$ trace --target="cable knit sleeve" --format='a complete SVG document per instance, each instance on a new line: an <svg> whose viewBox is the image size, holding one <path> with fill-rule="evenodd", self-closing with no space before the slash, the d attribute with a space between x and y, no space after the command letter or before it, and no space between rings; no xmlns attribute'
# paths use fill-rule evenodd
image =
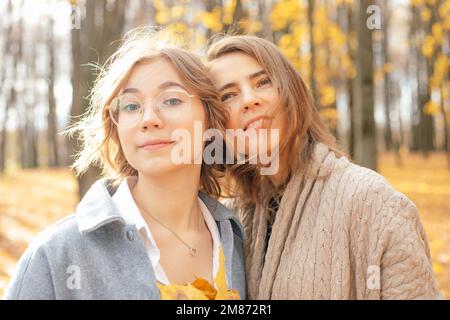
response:
<svg viewBox="0 0 450 320"><path fill-rule="evenodd" d="M382 233L379 239L379 243L382 247L383 252L381 257L380 274L380 289L381 299L435 299L439 297L437 286L434 276L430 255L430 251L426 235L416 207L407 197L399 193L394 197L394 201L388 201L385 205L385 212L391 212L386 220L384 220L384 229L382 226Z"/></svg>

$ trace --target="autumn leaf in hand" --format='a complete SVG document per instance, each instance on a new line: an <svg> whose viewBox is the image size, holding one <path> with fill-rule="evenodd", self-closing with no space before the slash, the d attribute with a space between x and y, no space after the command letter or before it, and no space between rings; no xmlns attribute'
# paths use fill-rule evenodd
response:
<svg viewBox="0 0 450 320"><path fill-rule="evenodd" d="M208 297L201 291L190 284L184 285L171 284L169 285L164 285L157 283L159 289L161 294L161 300L208 300Z"/></svg>
<svg viewBox="0 0 450 320"><path fill-rule="evenodd" d="M199 290L206 296L208 300L214 300L215 297L217 293L217 290L206 280L202 278L197 278L193 283L192 281L191 285Z"/></svg>
<svg viewBox="0 0 450 320"><path fill-rule="evenodd" d="M234 289L228 290L226 280L226 269L225 256L221 247L220 246L219 255L219 269L217 274L214 280L217 289L217 293L214 300L240 300L239 293Z"/></svg>
<svg viewBox="0 0 450 320"><path fill-rule="evenodd" d="M226 270L225 257L222 249L220 246L219 253L219 269L214 281L216 288L206 280L202 278L198 278L190 284L182 285L173 284L167 285L163 285L157 282L157 285L160 291L162 300L239 300L240 298L239 293L235 289L229 290L227 289L226 280Z"/></svg>

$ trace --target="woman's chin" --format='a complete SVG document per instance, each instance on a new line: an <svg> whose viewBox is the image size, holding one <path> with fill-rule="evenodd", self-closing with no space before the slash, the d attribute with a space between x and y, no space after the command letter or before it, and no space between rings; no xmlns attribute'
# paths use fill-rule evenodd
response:
<svg viewBox="0 0 450 320"><path fill-rule="evenodd" d="M171 160L169 156L168 157L148 159L143 160L141 164L137 168L138 172L147 176L163 176L168 173L177 169L181 165L174 164Z"/></svg>

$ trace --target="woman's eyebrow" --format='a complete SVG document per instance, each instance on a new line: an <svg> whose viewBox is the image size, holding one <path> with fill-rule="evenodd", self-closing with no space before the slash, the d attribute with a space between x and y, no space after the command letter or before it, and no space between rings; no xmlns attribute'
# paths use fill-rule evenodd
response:
<svg viewBox="0 0 450 320"><path fill-rule="evenodd" d="M178 87L184 90L184 91L188 91L187 90L183 85L176 82L171 81L167 81L159 85L158 88L159 89L161 90L166 89L170 87Z"/></svg>
<svg viewBox="0 0 450 320"><path fill-rule="evenodd" d="M231 87L233 87L237 86L237 83L233 82L229 83L228 83L224 85L221 87L220 87L219 91L222 91Z"/></svg>
<svg viewBox="0 0 450 320"><path fill-rule="evenodd" d="M138 93L140 92L139 89L135 88L125 88L122 92L122 94L129 93Z"/></svg>
<svg viewBox="0 0 450 320"><path fill-rule="evenodd" d="M266 74L266 72L265 70L261 70L259 71L258 71L249 75L247 78L251 80L261 75ZM219 91L222 91L231 87L233 87L237 86L237 83L235 82L232 82L228 83L219 88Z"/></svg>
<svg viewBox="0 0 450 320"><path fill-rule="evenodd" d="M180 84L176 82L168 81L159 85L158 88L159 90L163 90L172 87L178 87L186 91L187 91L185 87L181 84ZM142 92L137 88L131 87L127 88L125 88L122 92L122 94L129 93L138 93Z"/></svg>
<svg viewBox="0 0 450 320"><path fill-rule="evenodd" d="M266 71L265 70L261 70L259 71L258 71L248 76L249 79L253 79L261 75L266 74Z"/></svg>

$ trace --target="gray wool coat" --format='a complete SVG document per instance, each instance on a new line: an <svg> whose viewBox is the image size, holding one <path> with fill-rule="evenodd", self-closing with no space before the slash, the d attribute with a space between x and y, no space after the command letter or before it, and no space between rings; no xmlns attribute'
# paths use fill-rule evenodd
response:
<svg viewBox="0 0 450 320"><path fill-rule="evenodd" d="M127 225L115 207L111 197L114 191L110 186L110 180L101 179L94 183L77 207L75 213L60 221L41 232L32 242L20 259L5 294L5 299L161 299L154 272L143 242L134 225ZM229 209L200 191L199 196L208 208L216 221L220 233L224 254L226 258L226 275L229 288L237 289L244 300L246 294L243 249L243 230L241 224Z"/></svg>

